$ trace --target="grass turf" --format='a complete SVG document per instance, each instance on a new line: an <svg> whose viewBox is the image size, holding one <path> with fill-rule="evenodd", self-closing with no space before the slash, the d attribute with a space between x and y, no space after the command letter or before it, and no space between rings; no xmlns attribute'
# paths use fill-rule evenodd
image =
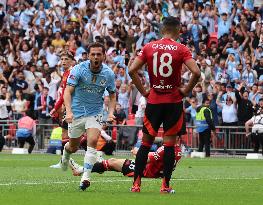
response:
<svg viewBox="0 0 263 205"><path fill-rule="evenodd" d="M263 160L251 160L227 158L193 159L189 159L183 158L173 175L172 185L176 190L176 194L172 195L159 194L160 183L160 179L143 179L142 193L130 193L129 189L131 185L131 178L123 177L121 173L111 172L104 173L103 175L93 174L93 182L90 188L84 192L78 190L78 187L80 178L72 176L70 171L63 172L59 169L51 169L49 166L58 162L60 156L54 155L18 155L0 154L0 205L38 205L55 204L72 205L79 204L122 205L137 204L154 205L167 204L194 205L215 205L219 204L226 205L230 204L237 205L241 204L248 205L258 205L263 204ZM73 156L78 162L82 161L83 156Z"/></svg>

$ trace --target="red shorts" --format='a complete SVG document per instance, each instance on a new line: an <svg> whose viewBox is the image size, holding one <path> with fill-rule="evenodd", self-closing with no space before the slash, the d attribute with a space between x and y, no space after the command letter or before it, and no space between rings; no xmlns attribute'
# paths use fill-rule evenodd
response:
<svg viewBox="0 0 263 205"><path fill-rule="evenodd" d="M180 133L184 123L183 105L183 101L178 103L173 103L151 104L147 104L145 112L144 121L143 132L152 136L157 136L158 131L161 125L162 124L163 124L164 136L170 136L177 135Z"/></svg>

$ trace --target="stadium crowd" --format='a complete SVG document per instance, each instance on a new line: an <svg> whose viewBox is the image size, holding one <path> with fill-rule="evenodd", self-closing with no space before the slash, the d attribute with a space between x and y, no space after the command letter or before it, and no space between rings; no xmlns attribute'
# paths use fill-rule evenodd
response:
<svg viewBox="0 0 263 205"><path fill-rule="evenodd" d="M163 19L168 16L179 17L182 25L179 41L189 47L202 73L200 81L190 95L185 100L185 111L187 115L187 122L191 125L195 125L196 108L201 105L204 98L210 99L210 105L216 125L242 125L253 116L253 109L263 96L263 5L261 0L218 0L214 1L204 0L104 0L18 0L1 0L0 11L0 120L13 119L20 119L26 111L32 111L41 123L53 123L49 113L53 109L64 68L60 64L60 52L67 50L73 53L75 57L72 66L87 59L86 46L92 42L100 42L105 45L107 54L105 61L113 70L115 74L118 100L115 115L118 124L125 124L130 112L135 115L136 124L141 125L146 101L131 82L128 72L128 67L140 50L146 43L160 38L160 25ZM150 85L146 67L139 73L146 87ZM183 66L182 73L182 83L187 83L190 78L189 71ZM107 111L108 95L105 91L104 106L105 119L107 119Z"/></svg>

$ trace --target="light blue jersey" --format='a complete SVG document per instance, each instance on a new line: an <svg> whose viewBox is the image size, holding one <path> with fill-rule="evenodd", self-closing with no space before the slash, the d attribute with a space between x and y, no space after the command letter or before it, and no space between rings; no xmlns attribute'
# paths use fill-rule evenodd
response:
<svg viewBox="0 0 263 205"><path fill-rule="evenodd" d="M93 73L90 69L90 61L88 60L73 67L71 71L67 81L67 85L74 86L75 89L72 95L72 111L75 119L82 117L94 116L102 113L103 103L103 96L105 89L110 93L115 93L115 76L111 68L109 68L106 64L102 64L102 70L98 73Z"/></svg>

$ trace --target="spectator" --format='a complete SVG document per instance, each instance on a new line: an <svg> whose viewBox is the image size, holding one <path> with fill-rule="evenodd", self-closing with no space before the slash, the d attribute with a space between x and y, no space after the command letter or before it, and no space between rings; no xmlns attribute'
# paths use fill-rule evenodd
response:
<svg viewBox="0 0 263 205"><path fill-rule="evenodd" d="M211 133L212 130L212 138L216 137L215 136L215 125L214 125L212 113L209 107L210 103L209 99L208 98L204 98L202 104L202 106L199 106L196 110L196 129L199 134L199 147L198 151L201 152L203 151L204 144L205 146L206 157L210 157L210 149Z"/></svg>
<svg viewBox="0 0 263 205"><path fill-rule="evenodd" d="M47 87L49 91L48 94L53 100L56 100L57 98L57 91L59 84L59 83L61 80L61 78L60 77L56 78L51 78L51 76L48 72L45 77L46 78L42 78L41 80L45 88L46 87Z"/></svg>
<svg viewBox="0 0 263 205"><path fill-rule="evenodd" d="M23 71L19 71L16 69L14 69L9 77L9 83L11 83L12 90L15 97L15 94L18 89L19 90L25 91L28 87L28 83L23 79L25 78L24 75Z"/></svg>
<svg viewBox="0 0 263 205"><path fill-rule="evenodd" d="M143 120L145 112L146 105L147 103L147 99L145 97L141 96L139 100L138 109L136 112L135 117L135 124L138 125L143 125Z"/></svg>
<svg viewBox="0 0 263 205"><path fill-rule="evenodd" d="M190 100L190 106L185 109L185 113L190 113L191 118L190 119L189 125L191 126L195 126L196 125L195 121L196 123L196 115L197 103L197 99L194 97L193 96Z"/></svg>
<svg viewBox="0 0 263 205"><path fill-rule="evenodd" d="M106 122L108 118L109 110L109 96L104 96L103 112L103 118L102 118L104 122Z"/></svg>
<svg viewBox="0 0 263 205"><path fill-rule="evenodd" d="M129 104L130 88L130 84L129 87L125 84L122 84L120 88L120 91L118 95L118 102L121 106L123 111L125 112L126 118L127 120L129 113Z"/></svg>
<svg viewBox="0 0 263 205"><path fill-rule="evenodd" d="M57 65L59 61L59 57L58 56L55 52L55 48L53 46L49 46L49 47L46 52L46 59L48 63L49 67L53 68L54 67Z"/></svg>
<svg viewBox="0 0 263 205"><path fill-rule="evenodd" d="M263 105L263 101L262 97L259 101L259 109L252 118L247 121L245 125L246 131L246 136L247 138L250 134L249 131L249 127L252 126L252 133L251 137L254 144L254 153L258 153L259 151L260 144L261 144L262 150L262 156L263 154L263 145L262 130L263 126L262 117Z"/></svg>
<svg viewBox="0 0 263 205"><path fill-rule="evenodd" d="M238 108L237 110L238 122L239 126L244 126L246 122L247 121L253 116L253 112L254 112L253 108L253 104L252 103L249 99L249 92L245 90L244 91L243 83L241 83L239 89L235 91L235 96L237 100L237 104Z"/></svg>
<svg viewBox="0 0 263 205"><path fill-rule="evenodd" d="M60 31L56 31L55 35L55 39L51 41L53 42L51 43L53 47L54 45L55 49L60 48L62 48L66 43L64 39L62 38L61 37Z"/></svg>
<svg viewBox="0 0 263 205"><path fill-rule="evenodd" d="M3 95L0 95L0 122L1 120L0 125L0 133L3 133L2 132L2 124L6 124L2 121L9 119L7 118L9 117L7 107L10 103L10 96L8 93L5 98ZM4 136L1 135L3 134L0 134L0 152L1 152L5 143L5 139Z"/></svg>
<svg viewBox="0 0 263 205"><path fill-rule="evenodd" d="M36 136L36 124L34 120L26 113L26 116L22 117L18 122L18 128L16 132L16 136L18 140L18 142L19 148L23 148L25 143L26 142L30 143L29 144L28 152L30 155L33 149L34 149L35 143L34 137Z"/></svg>
<svg viewBox="0 0 263 205"><path fill-rule="evenodd" d="M38 119L40 124L52 124L52 120L49 114L49 113L52 109L54 105L54 103L53 98L48 95L49 89L50 88L44 87L42 91L42 94L38 97L37 101L38 115Z"/></svg>
<svg viewBox="0 0 263 205"><path fill-rule="evenodd" d="M115 118L115 120L114 120L117 125L126 125L126 115L125 113L122 109L121 105L118 103L117 102L114 114Z"/></svg>
<svg viewBox="0 0 263 205"><path fill-rule="evenodd" d="M24 116L24 115L27 110L27 101L24 99L23 94L21 90L16 90L15 96L16 96L11 105L12 105L12 109L14 117L15 120L19 120L20 118Z"/></svg>

